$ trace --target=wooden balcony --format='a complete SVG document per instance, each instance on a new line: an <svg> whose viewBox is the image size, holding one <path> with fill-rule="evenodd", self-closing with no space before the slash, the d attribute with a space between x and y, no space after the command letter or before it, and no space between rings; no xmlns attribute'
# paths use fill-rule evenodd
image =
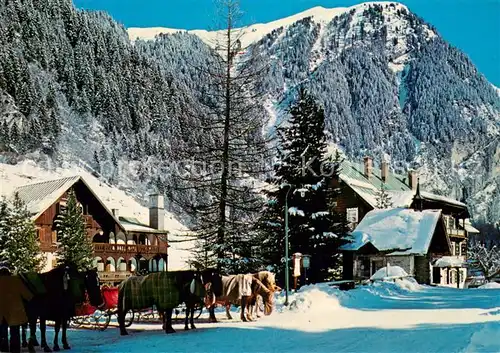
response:
<svg viewBox="0 0 500 353"><path fill-rule="evenodd" d="M140 254L146 256L153 256L159 254L167 254L167 244L155 245L126 244L119 244L97 243L93 243L94 251L96 256L106 255L104 256L121 255L132 255Z"/></svg>
<svg viewBox="0 0 500 353"><path fill-rule="evenodd" d="M456 238L465 239L466 235L465 231L462 229L456 229L448 228L447 231L448 236L454 238Z"/></svg>

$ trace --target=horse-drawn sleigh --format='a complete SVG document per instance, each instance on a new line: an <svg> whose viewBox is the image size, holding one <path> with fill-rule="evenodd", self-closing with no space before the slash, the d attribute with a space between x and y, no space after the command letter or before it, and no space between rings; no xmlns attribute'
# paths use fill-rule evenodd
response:
<svg viewBox="0 0 500 353"><path fill-rule="evenodd" d="M112 324L118 317L118 305L119 287L104 285L101 288L101 292L104 302L104 306L99 309L91 304L89 300L77 306L76 311L76 316L70 319L70 325L74 328L81 328L94 329L102 331L106 330L109 326L118 327L118 324ZM162 317L154 305L153 307L140 310L129 310L125 315L125 327L130 327L134 322L153 323L157 323L162 321ZM173 314L175 320L181 319L181 314L186 314L187 309L186 304L182 303L174 309ZM198 319L201 315L203 310L203 305L196 305L194 319Z"/></svg>
<svg viewBox="0 0 500 353"><path fill-rule="evenodd" d="M66 334L68 322L77 327L84 327L105 330L116 316L121 335L127 334L126 327L139 320L161 320L165 333L173 333L172 316L174 312L179 315L185 307L185 329L195 329L194 319L200 316L204 306L208 307L211 319L215 319L214 310L216 305L222 303L228 312L231 304L241 306L243 321L251 320L252 305L256 309L259 294L263 299L265 315L271 314L273 293L279 289L275 284L273 275L266 271L253 275L221 276L216 270L160 272L147 275L130 277L117 287L100 286L96 270L81 272L72 264L65 264L43 274L31 274L27 276L11 276L24 283L24 289L32 293L28 295L24 292L0 291L0 301L5 301L15 298L16 309L23 314L16 320L10 320L11 307L4 306L0 307L0 319L9 318L6 323L11 326L17 325L17 333L19 326L29 322L30 330L29 340L26 339L26 324L23 328L22 342L31 352L35 352L35 347L39 345L47 352L51 351L46 340L46 321L55 322L54 351L60 350L58 343L61 325L63 349L70 349ZM20 352L20 343L11 344L11 352ZM41 345L36 338L36 331L38 321L41 334ZM0 344L4 341L5 329L0 332ZM234 292L235 286L228 286L227 283L238 283ZM5 322L0 322L0 326L5 327ZM19 339L19 334L13 340ZM248 308L250 313L245 314Z"/></svg>

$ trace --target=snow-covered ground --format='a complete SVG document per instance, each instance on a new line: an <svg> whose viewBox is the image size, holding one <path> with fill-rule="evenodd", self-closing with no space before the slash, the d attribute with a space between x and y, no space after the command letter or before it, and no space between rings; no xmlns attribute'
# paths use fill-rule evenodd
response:
<svg viewBox="0 0 500 353"><path fill-rule="evenodd" d="M500 290L469 289L465 290L420 286L407 290L403 280L398 284L381 282L342 293L326 284L304 287L296 294L291 294L289 307L283 307L284 296L277 297L275 313L251 323L233 322L223 319L223 313L219 312L220 322L216 324L203 323L203 315L196 331L183 332L181 323L174 326L178 331L175 335L164 335L159 325L133 325L129 330L129 336L121 337L117 329L109 328L103 332L83 330L69 332L69 338L75 352L286 352L500 352ZM53 339L50 331L48 339Z"/></svg>

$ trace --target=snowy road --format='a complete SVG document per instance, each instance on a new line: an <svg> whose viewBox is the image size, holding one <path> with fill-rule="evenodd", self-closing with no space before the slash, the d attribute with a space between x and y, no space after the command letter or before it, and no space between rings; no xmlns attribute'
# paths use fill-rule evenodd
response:
<svg viewBox="0 0 500 353"><path fill-rule="evenodd" d="M282 307L282 298L277 298L277 312L271 316L252 323L231 322L224 320L217 324L200 323L196 331L183 331L181 325L177 325L178 333L166 336L157 325L133 325L127 337L120 337L117 329L109 328L104 332L82 330L69 332L69 339L73 347L72 352L273 352L487 352L500 352L500 289L483 290L479 289L463 290L423 287L416 291L408 291L392 284L385 284L377 287L367 286L347 292L340 292L325 285L304 288L292 297L290 309Z"/></svg>

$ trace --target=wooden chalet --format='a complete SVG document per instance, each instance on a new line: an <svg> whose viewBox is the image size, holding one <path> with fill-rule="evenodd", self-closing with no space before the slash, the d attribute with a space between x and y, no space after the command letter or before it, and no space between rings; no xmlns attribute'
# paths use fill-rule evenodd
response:
<svg viewBox="0 0 500 353"><path fill-rule="evenodd" d="M337 198L336 211L345 213L352 230L356 228L368 213L377 209L377 196L383 185L392 202L392 208L403 208L417 210L439 210L444 226L444 232L450 243L450 256L454 257L453 266L443 266L438 269L431 268L433 274L427 282L449 286L463 285L467 274L465 265L460 266L456 264L466 262L467 240L469 234L480 233L470 223L468 210L465 203L451 198L438 195L420 189L417 172L411 169L406 176L393 173L389 170L389 164L383 160L380 164L380 169L374 167L372 157L365 157L363 163L354 163L346 161L342 163L340 177L332 181L333 185L341 190L341 195ZM363 277L369 277L381 267L383 262L378 260L373 264L364 266ZM430 249L433 256L431 260L431 266L435 265L439 259L447 253L434 252ZM351 254L346 254L346 269L353 266L348 264L352 259ZM349 269L344 277L352 277ZM441 265L448 262L440 261Z"/></svg>
<svg viewBox="0 0 500 353"><path fill-rule="evenodd" d="M120 217L117 210L110 211L81 176L75 176L66 178L37 183L23 186L15 190L26 205L31 214L36 226L41 248L47 259L45 271L52 269L56 263L55 254L58 242L55 221L66 205L68 193L72 188L84 215L87 237L92 240L94 252L94 263L100 273L100 277L103 282L119 282L138 271L144 272L167 271L168 245L167 240L168 232L164 230L164 220L163 195L151 195L150 216L150 225L145 225L134 218Z"/></svg>
<svg viewBox="0 0 500 353"><path fill-rule="evenodd" d="M441 210L426 210L420 211L404 208L392 208L390 209L380 209L369 211L351 235L352 242L343 246L344 254L344 275L346 279L368 279L379 269L388 265L401 267L408 273L414 276L419 283L430 284L432 279L432 262L436 257L451 256L451 244L446 232Z"/></svg>

